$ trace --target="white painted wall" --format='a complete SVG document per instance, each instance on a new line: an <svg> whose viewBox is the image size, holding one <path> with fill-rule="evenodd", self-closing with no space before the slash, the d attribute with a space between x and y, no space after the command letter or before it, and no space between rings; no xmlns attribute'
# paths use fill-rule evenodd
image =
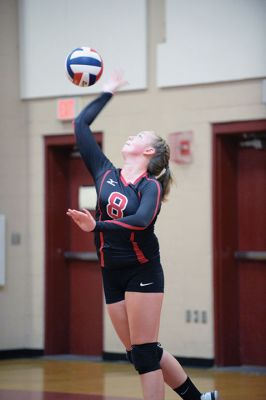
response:
<svg viewBox="0 0 266 400"><path fill-rule="evenodd" d="M159 87L165 87L215 82L230 81L262 77L266 75L266 48L265 44L266 32L266 0L185 0L166 0L166 30L165 41L158 46L157 63L157 83Z"/></svg>
<svg viewBox="0 0 266 400"><path fill-rule="evenodd" d="M103 80L113 69L120 69L128 71L128 78L131 82L131 90L146 88L147 57L146 24L146 0L96 0L79 0L75 1L69 0L19 0L20 12L20 72L21 98L47 97L71 95L85 95L84 89L74 85L65 77L65 60L68 54L74 49L81 46L91 47L97 50L103 59L104 67ZM98 92L101 86L97 83L89 89L91 93Z"/></svg>

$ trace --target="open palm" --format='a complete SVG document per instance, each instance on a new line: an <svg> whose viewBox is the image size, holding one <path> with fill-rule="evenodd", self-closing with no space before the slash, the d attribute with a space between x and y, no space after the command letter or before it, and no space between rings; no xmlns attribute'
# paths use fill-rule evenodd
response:
<svg viewBox="0 0 266 400"><path fill-rule="evenodd" d="M84 211L80 211L73 209L68 209L67 213L66 214L72 218L72 219L83 231L90 232L94 230L96 223L95 219L94 219L89 211L85 209L82 210Z"/></svg>

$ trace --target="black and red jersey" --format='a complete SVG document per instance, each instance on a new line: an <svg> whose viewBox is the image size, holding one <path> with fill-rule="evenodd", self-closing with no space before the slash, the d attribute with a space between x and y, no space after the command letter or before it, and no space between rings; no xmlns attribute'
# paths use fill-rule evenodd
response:
<svg viewBox="0 0 266 400"><path fill-rule="evenodd" d="M75 120L75 130L78 147L84 162L91 174L95 183L98 199L96 210L95 244L101 265L114 268L138 263L142 264L159 258L159 246L157 238L154 232L154 225L161 206L162 190L160 183L152 176L147 173L143 174L133 183L127 183L121 174L121 169L115 167L103 153L97 143L90 129L91 124L112 96L112 93L103 93L86 107Z"/></svg>

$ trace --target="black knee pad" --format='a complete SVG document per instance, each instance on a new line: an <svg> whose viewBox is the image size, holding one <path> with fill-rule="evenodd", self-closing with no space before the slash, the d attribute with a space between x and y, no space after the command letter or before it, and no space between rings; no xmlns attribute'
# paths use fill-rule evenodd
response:
<svg viewBox="0 0 266 400"><path fill-rule="evenodd" d="M159 357L158 350L158 344L159 343L155 342L153 343L149 343L134 345L132 347L132 360L134 364L135 368L139 373L139 374L143 374L154 371L160 369Z"/></svg>
<svg viewBox="0 0 266 400"><path fill-rule="evenodd" d="M160 363L163 353L163 349L161 343L158 342L157 345L157 349L158 359ZM132 358L132 350L127 350L126 353L127 360L132 364L134 364Z"/></svg>

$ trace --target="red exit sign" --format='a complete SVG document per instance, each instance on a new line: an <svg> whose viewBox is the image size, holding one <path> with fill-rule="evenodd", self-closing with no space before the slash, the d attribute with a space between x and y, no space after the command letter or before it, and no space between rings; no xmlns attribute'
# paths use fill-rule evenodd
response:
<svg viewBox="0 0 266 400"><path fill-rule="evenodd" d="M57 102L57 119L64 121L73 120L75 117L76 102L74 98L69 98L67 99L59 99Z"/></svg>

